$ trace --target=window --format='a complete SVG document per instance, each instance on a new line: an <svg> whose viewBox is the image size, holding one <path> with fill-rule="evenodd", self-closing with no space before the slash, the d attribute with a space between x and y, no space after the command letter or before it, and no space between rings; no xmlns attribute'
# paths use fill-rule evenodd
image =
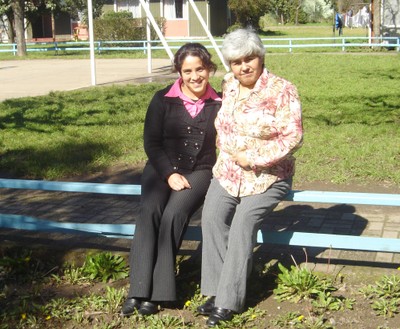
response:
<svg viewBox="0 0 400 329"><path fill-rule="evenodd" d="M164 10L164 17L168 19L180 19L184 18L184 0L163 0Z"/></svg>
<svg viewBox="0 0 400 329"><path fill-rule="evenodd" d="M183 18L183 0L175 0L175 18Z"/></svg>

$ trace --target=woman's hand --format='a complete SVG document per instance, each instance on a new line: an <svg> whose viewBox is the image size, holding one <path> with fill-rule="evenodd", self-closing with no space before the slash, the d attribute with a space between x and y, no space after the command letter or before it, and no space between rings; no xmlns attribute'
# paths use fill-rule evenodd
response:
<svg viewBox="0 0 400 329"><path fill-rule="evenodd" d="M245 170L251 170L250 164L247 159L247 156L245 151L239 151L233 156L233 160L234 160L236 164L243 168Z"/></svg>
<svg viewBox="0 0 400 329"><path fill-rule="evenodd" d="M185 177L184 176L177 173L175 173L169 176L167 181L171 189L175 190L176 191L180 191L187 188L188 189L192 188L191 187L189 183Z"/></svg>

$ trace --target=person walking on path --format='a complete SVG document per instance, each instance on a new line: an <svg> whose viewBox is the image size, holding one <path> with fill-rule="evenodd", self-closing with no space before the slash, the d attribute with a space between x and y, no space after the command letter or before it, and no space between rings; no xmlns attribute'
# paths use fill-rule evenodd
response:
<svg viewBox="0 0 400 329"><path fill-rule="evenodd" d="M291 188L295 159L292 154L301 146L303 136L301 106L297 90L293 84L269 72L264 66L265 49L258 35L251 29L238 29L227 35L223 42L222 51L224 58L232 71L224 77L222 106L216 119L218 158L213 170L213 178L206 196L202 214L203 247L202 252L201 294L209 297L205 303L197 308L198 314L209 315L207 326L213 327L224 321L228 321L244 309L246 293L246 281L252 266L253 249L256 243L257 232L264 220L287 194Z"/></svg>
<svg viewBox="0 0 400 329"><path fill-rule="evenodd" d="M144 149L149 159L143 171L141 186L142 206L140 215L136 222L136 228L130 254L130 287L127 298L122 307L121 314L127 317L136 311L141 315L150 315L158 312L160 302L176 300L175 260L190 218L202 204L212 176L212 168L216 160L216 133L214 121L222 100L209 84L209 76L218 67L211 61L211 56L205 47L198 43L191 43L181 47L174 56L174 67L181 77L172 85L157 92L151 101L146 114L144 129Z"/></svg>

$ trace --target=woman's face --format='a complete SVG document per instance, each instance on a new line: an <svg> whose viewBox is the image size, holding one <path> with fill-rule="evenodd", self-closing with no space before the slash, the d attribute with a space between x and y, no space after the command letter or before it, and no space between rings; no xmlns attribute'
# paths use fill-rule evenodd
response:
<svg viewBox="0 0 400 329"><path fill-rule="evenodd" d="M209 80L210 70L204 67L200 58L195 56L187 56L183 62L180 74L183 81L182 90L185 95L192 99L197 99L201 97L206 92L207 84Z"/></svg>
<svg viewBox="0 0 400 329"><path fill-rule="evenodd" d="M230 62L230 67L235 77L239 81L241 85L247 88L252 89L262 73L263 69L263 62L261 58L257 56L246 56Z"/></svg>

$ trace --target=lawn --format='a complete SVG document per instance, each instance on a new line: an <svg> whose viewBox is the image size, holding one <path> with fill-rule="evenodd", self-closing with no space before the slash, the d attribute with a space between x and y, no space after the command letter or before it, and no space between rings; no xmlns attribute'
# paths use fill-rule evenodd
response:
<svg viewBox="0 0 400 329"><path fill-rule="evenodd" d="M269 70L290 80L298 87L302 102L305 132L304 145L297 154L298 160L296 182L326 181L341 184L351 182L362 184L381 184L398 186L400 182L400 132L399 128L400 118L400 55L394 52L345 54L323 53L267 53L266 65ZM78 91L52 93L46 96L11 99L0 103L0 172L10 177L58 180L70 177L98 172L118 164L139 165L145 160L142 144L143 121L147 106L153 94L165 84L154 84L96 87ZM219 90L221 78L214 77L211 83Z"/></svg>

